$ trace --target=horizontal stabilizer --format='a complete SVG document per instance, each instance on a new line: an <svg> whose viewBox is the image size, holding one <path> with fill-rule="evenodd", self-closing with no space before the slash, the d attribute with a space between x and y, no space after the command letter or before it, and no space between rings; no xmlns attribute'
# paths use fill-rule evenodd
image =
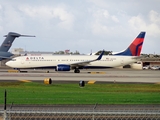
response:
<svg viewBox="0 0 160 120"><path fill-rule="evenodd" d="M4 35L4 37L10 36L15 37L34 37L36 36L30 35L22 35L18 33L10 32L9 31L8 35Z"/></svg>

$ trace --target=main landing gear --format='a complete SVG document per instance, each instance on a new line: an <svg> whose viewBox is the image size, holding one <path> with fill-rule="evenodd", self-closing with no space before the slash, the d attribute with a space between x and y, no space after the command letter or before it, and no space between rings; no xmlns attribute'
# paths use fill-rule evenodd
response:
<svg viewBox="0 0 160 120"><path fill-rule="evenodd" d="M80 73L80 70L77 68L75 68L74 73Z"/></svg>

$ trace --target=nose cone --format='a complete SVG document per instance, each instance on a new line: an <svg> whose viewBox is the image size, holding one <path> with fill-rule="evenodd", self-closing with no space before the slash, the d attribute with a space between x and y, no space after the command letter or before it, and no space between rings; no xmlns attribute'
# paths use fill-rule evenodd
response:
<svg viewBox="0 0 160 120"><path fill-rule="evenodd" d="M11 61L9 61L5 63L6 66L13 67L11 65Z"/></svg>

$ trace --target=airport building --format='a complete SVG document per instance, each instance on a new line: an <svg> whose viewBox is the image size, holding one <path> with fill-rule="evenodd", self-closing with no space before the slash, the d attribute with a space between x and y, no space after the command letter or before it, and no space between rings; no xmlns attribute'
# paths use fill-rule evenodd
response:
<svg viewBox="0 0 160 120"><path fill-rule="evenodd" d="M143 69L144 66L159 66L160 68L160 57L158 58L146 58L140 59L142 60L135 63L121 67L122 68L128 68L139 69Z"/></svg>
<svg viewBox="0 0 160 120"><path fill-rule="evenodd" d="M20 48L15 48L13 49L12 49L11 53L17 56L17 55L22 56L26 55L30 56L34 56L45 55L53 55L53 52L47 52L33 51L24 51L24 49Z"/></svg>

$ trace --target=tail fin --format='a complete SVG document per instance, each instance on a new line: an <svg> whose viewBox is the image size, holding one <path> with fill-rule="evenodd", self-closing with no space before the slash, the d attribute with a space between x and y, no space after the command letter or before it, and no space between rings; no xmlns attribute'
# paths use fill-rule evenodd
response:
<svg viewBox="0 0 160 120"><path fill-rule="evenodd" d="M142 48L143 43L145 35L145 32L141 32L134 40L127 49L121 52L115 54L113 55L118 55L133 56L140 56L140 55Z"/></svg>
<svg viewBox="0 0 160 120"><path fill-rule="evenodd" d="M6 37L1 46L0 47L0 51L5 52L7 52L10 48L11 47L13 42L16 37L24 36L25 37L34 37L36 36L23 35L17 34L19 33L9 32L8 35L3 36Z"/></svg>

